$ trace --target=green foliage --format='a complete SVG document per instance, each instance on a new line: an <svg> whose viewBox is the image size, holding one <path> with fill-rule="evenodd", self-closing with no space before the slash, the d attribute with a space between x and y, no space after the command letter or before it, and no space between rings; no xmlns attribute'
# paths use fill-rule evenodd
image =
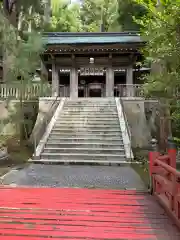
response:
<svg viewBox="0 0 180 240"><path fill-rule="evenodd" d="M31 98L31 100L29 101L18 102L13 105L13 108L11 102L11 109L9 104L8 106L8 110L9 114L7 118L6 118L2 121L1 130L2 132L4 126L10 123L13 127L15 129L16 135L17 136L23 141L26 140L28 140L31 134L35 124L37 117L39 109L39 102L38 98Z"/></svg>
<svg viewBox="0 0 180 240"><path fill-rule="evenodd" d="M158 8L151 3L147 3L141 0L137 2L140 3L146 8L148 12L147 16L143 18L139 21L136 21L141 24L143 37L147 42L146 48L144 49L144 53L146 57L150 58L152 62L158 69L151 74L151 75L146 77L147 82L146 87L149 93L153 93L156 88L157 92L158 97L160 93L168 97L172 96L175 91L175 89L179 88L180 66L180 60L179 56L180 52L180 36L179 38L180 30L180 14L179 16L180 6L179 1L162 1L162 6L158 7Z"/></svg>
<svg viewBox="0 0 180 240"><path fill-rule="evenodd" d="M177 149L180 149L180 138L174 137L174 139L173 139L175 143Z"/></svg>
<svg viewBox="0 0 180 240"><path fill-rule="evenodd" d="M69 5L69 1L57 0L52 0L52 12L51 23L49 27L45 29L46 31L57 32L77 32L81 31L80 11L80 6L78 3L70 4Z"/></svg>
<svg viewBox="0 0 180 240"><path fill-rule="evenodd" d="M135 30L133 31L139 30L139 24L134 21L134 16L139 19L147 13L147 11L145 7L138 3L136 3L132 0L126 0L128 1L120 0L84 0L79 3L71 3L67 0L51 0L52 14L50 27L45 30L48 31L54 31L71 32L75 31L77 32L81 31L88 32L99 32L102 24L103 26L103 31L117 31L126 30L124 31Z"/></svg>
<svg viewBox="0 0 180 240"><path fill-rule="evenodd" d="M57 32L55 31L66 32L96 32L100 31L101 22L103 23L105 31L120 31L120 27L117 20L118 16L117 7L117 0L84 0L81 4L77 3L71 3L65 0L52 0L51 4L52 8L52 12L51 23L49 27L44 30L49 31Z"/></svg>
<svg viewBox="0 0 180 240"><path fill-rule="evenodd" d="M118 21L121 26L123 31L139 31L140 29L140 24L135 21L134 18L139 19L145 15L147 14L147 12L146 8L142 5L132 0L128 0L124 1L125 0L119 0L118 3L118 12L119 14Z"/></svg>
<svg viewBox="0 0 180 240"><path fill-rule="evenodd" d="M120 25L119 25L117 20L118 16L117 8L118 4L117 0L96 0L98 1L90 0L84 0L82 3L80 12L82 25L83 30L89 32L96 32L100 31L100 27L102 23L104 27L104 31L108 32L109 31L120 31Z"/></svg>
<svg viewBox="0 0 180 240"><path fill-rule="evenodd" d="M102 1L102 3L103 8L102 9L102 22L104 26L104 30L108 32L109 31L120 31L121 29L121 25L119 25L118 20L118 1L116 0L106 0Z"/></svg>
<svg viewBox="0 0 180 240"><path fill-rule="evenodd" d="M4 66L8 66L8 69L6 77L6 81L9 85L15 82L19 81L19 102L17 105L15 110L8 119L8 123L15 125L17 130L17 133L20 137L20 144L25 139L27 139L32 130L37 114L37 108L30 108L30 106L25 108L24 104L27 100L31 100L32 107L34 105L30 94L24 94L27 87L32 86L32 78L31 76L35 73L37 68L40 64L40 55L43 50L42 38L40 34L32 30L27 36L27 40L25 41L19 37L18 33L18 29L14 28L14 26L9 24L9 22L2 11L0 13L0 29L1 33L0 38L1 49L3 49L4 56L7 56L4 59ZM26 112L28 108L29 113Z"/></svg>
<svg viewBox="0 0 180 240"><path fill-rule="evenodd" d="M137 20L137 23L141 25L141 29L142 35L147 42L146 46L143 52L146 57L151 60L152 67L152 71L150 75L144 77L145 82L144 89L148 96L154 96L161 101L168 103L171 111L171 115L169 120L172 120L172 131L174 136L180 137L180 106L179 101L175 100L180 96L178 96L180 87L179 81L180 77L180 32L180 14L179 16L180 8L180 0L169 1L171 0L164 0L160 1L161 5L157 6L151 1L139 0L134 0L136 3L141 4L147 11L147 15L140 20Z"/></svg>
<svg viewBox="0 0 180 240"><path fill-rule="evenodd" d="M18 31L13 26L9 24L8 20L4 17L3 13L0 12L0 30L1 34L0 39L0 46L2 50L3 48L5 53L8 57L8 59L4 59L4 63L5 65L7 60L8 70L8 74L6 77L6 81L9 82L17 81L17 80L21 75L22 88L26 88L26 84L30 84L32 79L31 80L30 73L32 74L36 72L36 70L40 63L40 55L43 50L42 38L41 35L34 31L28 34L28 38L26 42L18 37Z"/></svg>
<svg viewBox="0 0 180 240"><path fill-rule="evenodd" d="M43 0L25 0L27 1L21 0L16 1L6 0L0 0L1 4L1 8L3 5L3 10L4 16L8 19L9 23L13 25L14 27L18 28L19 32L23 32L24 30L28 30L33 27L34 28L39 29L41 25L41 27L42 27L44 15L44 9L45 5Z"/></svg>
<svg viewBox="0 0 180 240"><path fill-rule="evenodd" d="M84 31L91 32L99 31L100 28L101 14L102 5L101 7L101 1L97 0L98 1L88 0L84 0L82 4L81 11L81 19Z"/></svg>
<svg viewBox="0 0 180 240"><path fill-rule="evenodd" d="M31 101L27 101L23 103L23 109L19 108L20 111L23 111L23 123L25 123L21 125L21 131L20 131L22 135L21 134L21 139L26 140L28 140L31 135L33 129L36 122L37 117L39 109L39 100L37 99L32 99Z"/></svg>
<svg viewBox="0 0 180 240"><path fill-rule="evenodd" d="M28 22L33 20L37 22L40 14L42 15L44 12L45 0L31 0L23 1L25 0L14 1L6 0L2 0L4 8L0 10L0 46L4 59L4 64L8 69L7 73L5 76L6 83L12 84L14 82L19 81L19 90L21 94L21 98L25 99L25 94L22 93L26 90L26 87L32 85L32 77L36 70L40 63L40 54L44 51L41 34L36 31L36 28L33 24L31 32L27 32L28 28L24 27ZM19 37L19 29L15 28L14 25L10 24L9 18L12 13L16 13L18 21L22 21L23 35L26 35L26 41Z"/></svg>
<svg viewBox="0 0 180 240"><path fill-rule="evenodd" d="M172 107L172 127L173 135L179 137L180 137L180 101L178 100ZM178 144L180 147L180 142Z"/></svg>

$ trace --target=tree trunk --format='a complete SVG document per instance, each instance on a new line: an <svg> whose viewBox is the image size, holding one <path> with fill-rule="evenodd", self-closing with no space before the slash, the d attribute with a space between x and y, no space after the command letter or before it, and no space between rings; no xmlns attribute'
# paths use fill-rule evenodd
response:
<svg viewBox="0 0 180 240"><path fill-rule="evenodd" d="M17 28L18 18L18 13L16 5L16 1L18 0L3 0L3 8L5 15L9 21L11 25L12 23L12 25Z"/></svg>
<svg viewBox="0 0 180 240"><path fill-rule="evenodd" d="M44 14L44 21L45 25L49 25L50 24L51 12L51 0L47 0L45 1Z"/></svg>
<svg viewBox="0 0 180 240"><path fill-rule="evenodd" d="M160 148L164 153L167 149L167 140L169 136L172 136L171 122L170 109L169 103L168 99L161 99L160 108L161 108L160 111Z"/></svg>

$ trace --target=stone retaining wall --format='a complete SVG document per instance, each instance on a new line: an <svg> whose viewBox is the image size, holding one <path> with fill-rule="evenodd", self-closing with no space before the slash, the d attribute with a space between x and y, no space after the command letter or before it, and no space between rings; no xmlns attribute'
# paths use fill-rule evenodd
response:
<svg viewBox="0 0 180 240"><path fill-rule="evenodd" d="M122 100L124 108L124 109L132 135L131 143L133 148L147 148L152 137L156 137L155 134L158 134L157 117L157 115L158 101L150 100L146 101L143 99L134 98L132 99L128 99L124 98Z"/></svg>

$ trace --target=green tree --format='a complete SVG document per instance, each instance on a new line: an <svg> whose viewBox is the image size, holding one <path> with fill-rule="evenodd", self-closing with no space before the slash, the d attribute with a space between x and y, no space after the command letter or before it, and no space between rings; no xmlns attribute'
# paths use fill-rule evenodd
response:
<svg viewBox="0 0 180 240"><path fill-rule="evenodd" d="M5 15L2 9L0 12L0 33L1 31L0 40L0 48L6 49L6 53L10 53L11 58L8 64L8 72L6 72L6 83L10 85L16 82L17 84L17 79L19 79L18 83L19 91L19 102L15 112L12 118L7 120L13 121L13 124L18 125L20 140L21 144L24 137L24 133L25 126L28 123L24 121L25 117L24 108L24 102L27 100L32 100L31 95L25 94L25 89L32 84L32 79L31 74L35 73L38 65L39 65L39 61L40 55L43 50L42 39L41 35L36 32L32 31L28 35L28 37L25 42L23 39L19 38L19 33L18 29L11 24L9 24L9 19ZM32 119L27 119L28 122ZM31 105L33 104L31 101Z"/></svg>
<svg viewBox="0 0 180 240"><path fill-rule="evenodd" d="M43 0L25 0L27 1L21 0L17 0L19 1L13 0L0 0L2 4L3 8L3 13L7 18L10 21L8 22L14 26L14 27L18 29L21 35L24 30L27 30L32 27L31 25L35 26L39 26L42 24L42 20L44 13L44 9L45 5Z"/></svg>
<svg viewBox="0 0 180 240"><path fill-rule="evenodd" d="M139 1L131 0L125 0L127 1L122 0L118 0L118 21L120 26L121 24L123 32L124 31L139 31L141 26L135 19L140 19L148 13L146 6L140 2ZM144 0L145 4L148 4L150 1L153 5L154 4L156 3L156 0Z"/></svg>
<svg viewBox="0 0 180 240"><path fill-rule="evenodd" d="M120 31L121 29L121 27L118 22L118 1L116 0L103 0L102 3L102 23L104 27L105 32L112 31Z"/></svg>
<svg viewBox="0 0 180 240"><path fill-rule="evenodd" d="M147 95L154 96L159 99L161 105L164 105L167 110L165 115L168 120L168 124L167 129L171 129L170 122L173 126L173 132L176 134L180 132L178 129L180 125L179 120L180 107L177 92L179 95L180 86L179 82L180 76L180 19L179 11L180 13L180 4L179 0L169 1L171 0L161 0L161 4L157 6L151 2L146 2L142 0L135 0L140 4L147 9L147 15L137 22L141 25L142 35L147 42L146 46L143 52L147 59L150 59L152 64L152 70L151 74L146 76L144 80L145 80L144 88ZM170 114L168 112L170 108Z"/></svg>
<svg viewBox="0 0 180 240"><path fill-rule="evenodd" d="M108 32L109 31L120 31L120 27L117 21L118 14L117 11L117 7L118 3L117 0L96 0L98 1L90 0L85 0L82 2L81 9L81 13L80 11L81 16L81 20L83 28L83 31L92 32L99 32L100 30L101 25L103 24L104 31Z"/></svg>
<svg viewBox="0 0 180 240"><path fill-rule="evenodd" d="M137 18L142 17L145 13L146 15L146 10L143 6L136 3L132 0L128 0L124 1L123 0L119 0L118 5L118 11L119 15L118 19L119 23L122 27L122 30L125 31L138 31L140 27L138 23L135 22L133 17L135 16Z"/></svg>
<svg viewBox="0 0 180 240"><path fill-rule="evenodd" d="M179 16L180 5L178 0L174 1L167 0L161 1L162 5L158 8L151 3L147 3L143 1L139 0L137 2L141 4L148 10L148 14L140 20L138 22L141 26L142 35L147 42L146 46L143 52L148 60L149 58L154 66L158 66L158 71L153 71L150 75L145 78L148 91L158 96L172 96L175 90L179 88L180 66L180 60L179 56L180 52L180 36L179 38L180 30L180 14Z"/></svg>
<svg viewBox="0 0 180 240"><path fill-rule="evenodd" d="M77 32L81 31L80 11L80 6L78 3L74 3L70 4L69 1L61 0L52 0L51 4L52 10L51 22L48 28L46 28L47 31L56 32Z"/></svg>
<svg viewBox="0 0 180 240"><path fill-rule="evenodd" d="M0 11L2 17L7 19L9 24L15 28L16 28L16 35L22 39L27 40L28 36L28 31L29 33L32 29L36 29L38 30L42 28L43 22L43 17L44 1L42 0L17 0L19 1L13 0L0 0L1 2L1 7ZM6 83L7 79L7 75L9 74L9 68L12 63L13 57L13 52L8 50L4 44L1 48L3 57L3 79Z"/></svg>

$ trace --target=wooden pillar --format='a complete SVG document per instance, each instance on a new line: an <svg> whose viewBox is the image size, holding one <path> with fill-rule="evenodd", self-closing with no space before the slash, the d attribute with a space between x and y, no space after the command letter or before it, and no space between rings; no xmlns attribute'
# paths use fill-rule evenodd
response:
<svg viewBox="0 0 180 240"><path fill-rule="evenodd" d="M106 70L106 97L114 97L114 71L112 67L112 55L110 55L109 58L109 65Z"/></svg>
<svg viewBox="0 0 180 240"><path fill-rule="evenodd" d="M75 60L73 56L72 63L72 65L70 73L70 98L78 98L78 70L75 64Z"/></svg>
<svg viewBox="0 0 180 240"><path fill-rule="evenodd" d="M59 80L58 69L56 65L54 59L52 62L52 96L59 96Z"/></svg>
<svg viewBox="0 0 180 240"><path fill-rule="evenodd" d="M133 66L131 65L127 67L126 72L126 87L127 97L134 97L134 93L133 80Z"/></svg>

